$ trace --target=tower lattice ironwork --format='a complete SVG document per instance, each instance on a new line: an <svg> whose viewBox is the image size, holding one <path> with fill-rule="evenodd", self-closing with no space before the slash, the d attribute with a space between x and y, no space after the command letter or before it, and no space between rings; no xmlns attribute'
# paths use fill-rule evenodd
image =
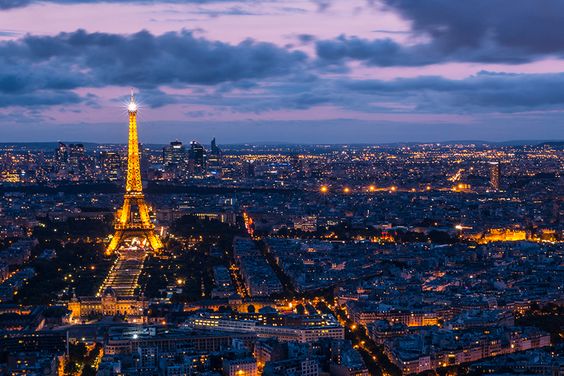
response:
<svg viewBox="0 0 564 376"><path fill-rule="evenodd" d="M149 208L144 197L141 178L139 146L136 120L138 107L132 92L128 107L129 121L128 158L127 175L123 206L117 213L114 227L115 232L106 250L110 254L129 241L137 240L141 246L150 247L153 251L158 252L163 248L163 244L155 232L155 227L150 218L149 213Z"/></svg>

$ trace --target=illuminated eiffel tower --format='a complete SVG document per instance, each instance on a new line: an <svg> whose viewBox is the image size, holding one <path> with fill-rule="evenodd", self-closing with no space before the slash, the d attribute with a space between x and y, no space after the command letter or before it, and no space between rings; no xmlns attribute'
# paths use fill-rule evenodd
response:
<svg viewBox="0 0 564 376"><path fill-rule="evenodd" d="M128 105L129 123L128 156L127 176L123 207L117 212L115 226L114 225L115 233L106 250L106 254L110 254L119 249L120 246L138 246L151 248L154 252L158 252L163 248L163 244L155 232L155 225L150 221L149 210L143 194L140 166L140 159L136 119L138 107L132 92L130 101Z"/></svg>

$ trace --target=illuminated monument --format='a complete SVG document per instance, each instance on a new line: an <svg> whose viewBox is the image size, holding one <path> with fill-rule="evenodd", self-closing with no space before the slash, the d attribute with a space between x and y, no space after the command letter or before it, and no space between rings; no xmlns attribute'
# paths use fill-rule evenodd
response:
<svg viewBox="0 0 564 376"><path fill-rule="evenodd" d="M150 221L149 210L143 194L140 166L140 159L136 117L138 108L132 92L130 101L128 105L129 123L128 156L128 161L126 185L123 207L117 212L115 226L115 233L105 252L110 254L117 250L120 246L124 246L128 247L137 246L144 248L150 248L156 252L160 251L163 247L162 242L156 234L154 224Z"/></svg>

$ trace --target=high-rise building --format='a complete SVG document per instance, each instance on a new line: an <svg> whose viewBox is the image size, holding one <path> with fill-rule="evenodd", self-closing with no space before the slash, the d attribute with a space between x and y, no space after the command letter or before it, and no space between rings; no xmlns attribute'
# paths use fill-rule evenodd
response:
<svg viewBox="0 0 564 376"><path fill-rule="evenodd" d="M211 155L221 155L221 149L217 146L215 137L214 137L211 142Z"/></svg>
<svg viewBox="0 0 564 376"><path fill-rule="evenodd" d="M85 148L83 144L69 144L68 149L68 162L69 166L74 172L83 171L85 168Z"/></svg>
<svg viewBox="0 0 564 376"><path fill-rule="evenodd" d="M68 145L62 142L59 142L57 147L55 151L54 158L53 171L58 175L56 176L60 179L68 178L64 176L68 171Z"/></svg>
<svg viewBox="0 0 564 376"><path fill-rule="evenodd" d="M498 190L500 189L500 184L501 174L500 163L498 162L490 162L490 184L493 189Z"/></svg>
<svg viewBox="0 0 564 376"><path fill-rule="evenodd" d="M55 159L58 164L66 164L68 161L68 148L66 144L62 142L59 142L57 148L55 152Z"/></svg>
<svg viewBox="0 0 564 376"><path fill-rule="evenodd" d="M184 164L185 166L187 154L184 145L179 141L177 140L172 142L168 145L163 148L163 164L168 168L177 168L182 167Z"/></svg>
<svg viewBox="0 0 564 376"><path fill-rule="evenodd" d="M221 149L217 146L215 137L211 142L211 147L207 162L207 169L211 175L217 177L221 177L222 173L221 159L222 153Z"/></svg>
<svg viewBox="0 0 564 376"><path fill-rule="evenodd" d="M110 151L103 151L100 157L100 164L102 172L105 178L111 181L117 181L121 176L121 157L118 152Z"/></svg>
<svg viewBox="0 0 564 376"><path fill-rule="evenodd" d="M245 161L243 164L243 176L248 177L246 178L251 178L255 177L255 165L253 160L248 160L250 161Z"/></svg>
<svg viewBox="0 0 564 376"><path fill-rule="evenodd" d="M205 148L202 145L195 141L192 141L190 145L189 156L188 154L190 167L192 171L195 175L201 175L205 173L206 169L207 156Z"/></svg>

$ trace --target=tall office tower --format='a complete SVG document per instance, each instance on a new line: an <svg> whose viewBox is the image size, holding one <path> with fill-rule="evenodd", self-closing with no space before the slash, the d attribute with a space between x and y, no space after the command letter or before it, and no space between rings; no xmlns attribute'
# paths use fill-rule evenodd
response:
<svg viewBox="0 0 564 376"><path fill-rule="evenodd" d="M170 168L182 168L186 163L187 155L184 145L179 141L177 140L172 142L167 146L163 147L163 163L165 167Z"/></svg>
<svg viewBox="0 0 564 376"><path fill-rule="evenodd" d="M59 142L54 155L53 172L57 173L57 178L61 179L66 178L66 174L68 171L68 147L64 142Z"/></svg>
<svg viewBox="0 0 564 376"><path fill-rule="evenodd" d="M215 137L214 137L211 142L211 154L214 155L221 155L221 149L217 146Z"/></svg>
<svg viewBox="0 0 564 376"><path fill-rule="evenodd" d="M68 147L65 143L61 142L59 142L57 148L55 152L55 161L59 164L66 164L68 161Z"/></svg>
<svg viewBox="0 0 564 376"><path fill-rule="evenodd" d="M205 148L202 145L195 141L192 141L190 145L189 156L189 161L192 172L196 175L201 175L205 173L206 169L206 162L207 157Z"/></svg>
<svg viewBox="0 0 564 376"><path fill-rule="evenodd" d="M255 177L255 165L253 160L243 161L243 176L247 178L251 178Z"/></svg>
<svg viewBox="0 0 564 376"><path fill-rule="evenodd" d="M128 158L126 186L123 205L116 215L115 232L113 237L105 252L110 254L117 250L122 246L129 248L149 248L156 252L160 251L164 246L155 232L155 227L150 218L149 209L144 197L141 176L139 147L137 129L136 117L138 109L132 93L130 102L128 106L129 120Z"/></svg>
<svg viewBox="0 0 564 376"><path fill-rule="evenodd" d="M76 172L84 170L85 166L85 149L83 144L70 144L68 154L68 163L71 169L72 169Z"/></svg>
<svg viewBox="0 0 564 376"><path fill-rule="evenodd" d="M187 176L188 158L188 154L185 147L180 141L177 140L172 142L168 145L163 148L163 164L164 168L168 173L173 174L170 176L176 179L180 178L184 178Z"/></svg>
<svg viewBox="0 0 564 376"><path fill-rule="evenodd" d="M490 162L490 184L493 189L498 190L500 189L500 182L501 176L500 163L498 162Z"/></svg>
<svg viewBox="0 0 564 376"><path fill-rule="evenodd" d="M151 153L151 149L147 146L143 147L143 146L140 142L139 145L139 150L140 166L142 175L148 176L151 165L150 159Z"/></svg>
<svg viewBox="0 0 564 376"><path fill-rule="evenodd" d="M121 156L117 152L109 151L104 151L101 155L101 168L105 178L111 181L117 181L121 176Z"/></svg>
<svg viewBox="0 0 564 376"><path fill-rule="evenodd" d="M220 148L217 146L215 137L211 142L211 146L210 153L207 160L207 168L210 174L215 177L221 177L222 175L221 157L222 153Z"/></svg>

